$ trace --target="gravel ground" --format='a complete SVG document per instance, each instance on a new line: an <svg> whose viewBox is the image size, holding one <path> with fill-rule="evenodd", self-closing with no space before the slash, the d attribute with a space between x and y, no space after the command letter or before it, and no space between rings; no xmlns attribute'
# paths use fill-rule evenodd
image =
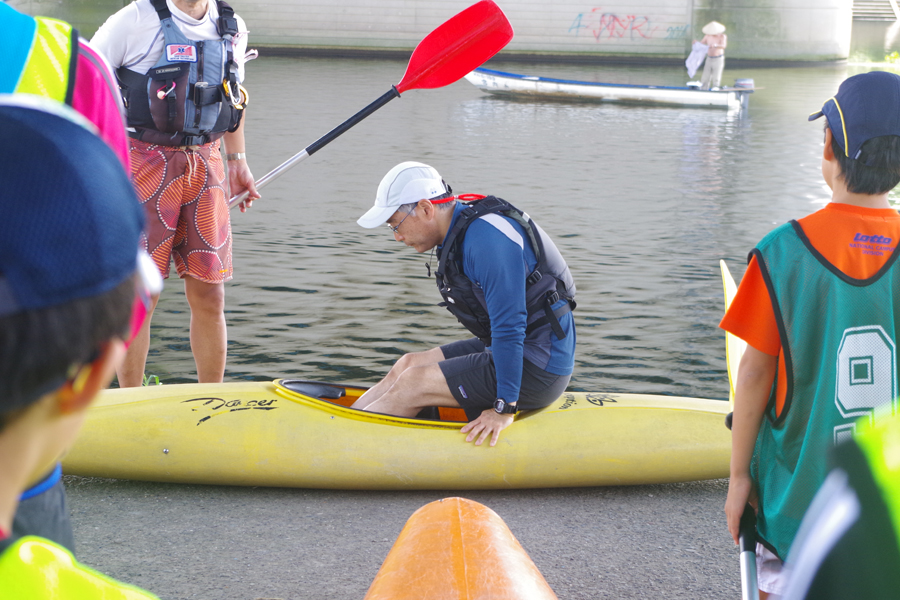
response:
<svg viewBox="0 0 900 600"><path fill-rule="evenodd" d="M424 504L444 497L461 496L483 503L500 514L558 596L564 600L603 598L740 598L738 551L727 534L722 510L727 489L726 480L678 484L623 487L449 492L429 491L405 492L347 491L176 485L90 478L65 477L79 560L113 577L152 590L164 600L362 599L408 516Z"/></svg>

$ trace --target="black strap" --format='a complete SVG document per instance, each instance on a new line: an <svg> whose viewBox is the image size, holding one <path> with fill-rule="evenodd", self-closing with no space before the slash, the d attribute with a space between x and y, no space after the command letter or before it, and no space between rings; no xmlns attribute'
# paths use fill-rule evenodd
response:
<svg viewBox="0 0 900 600"><path fill-rule="evenodd" d="M193 135L181 135L181 137L173 137L178 134L169 134L147 129L137 128L133 131L127 131L129 138L140 140L147 143L168 146L197 146L206 144L222 136L213 137L211 134Z"/></svg>
<svg viewBox="0 0 900 600"><path fill-rule="evenodd" d="M218 33L220 37L233 36L239 31L233 8L226 2L222 0L216 0L219 17L216 24Z"/></svg>
<svg viewBox="0 0 900 600"><path fill-rule="evenodd" d="M143 88L146 84L147 76L140 74L125 67L120 67L115 70L116 77L120 86L127 89L138 89L143 91Z"/></svg>
<svg viewBox="0 0 900 600"><path fill-rule="evenodd" d="M447 265L452 264L458 259L454 251L457 238L462 231L466 229L473 219L492 212L492 208L496 206L508 206L506 202L494 196L488 196L474 202L461 211L453 227L447 235L442 246L444 250L439 254L437 276L443 278Z"/></svg>
<svg viewBox="0 0 900 600"><path fill-rule="evenodd" d="M544 315L528 325L525 332L526 336L540 327L549 323L554 333L559 340L565 339L566 335L559 322L559 317L564 315L573 311L577 305L574 300L568 299L566 304L552 311L552 306L559 298L558 292L549 292L543 306Z"/></svg>
<svg viewBox="0 0 900 600"><path fill-rule="evenodd" d="M217 86L204 85L200 86L193 83L191 97L196 106L204 106L222 101L222 90Z"/></svg>
<svg viewBox="0 0 900 600"><path fill-rule="evenodd" d="M559 322L558 317L552 309L549 300L544 306L545 317L548 321L553 332L559 340L565 339L566 335ZM566 303L563 308L569 308L568 302Z"/></svg>
<svg viewBox="0 0 900 600"><path fill-rule="evenodd" d="M177 115L177 108L176 99L177 95L172 89L166 96L167 105L168 113L167 111L168 121L168 129L173 129Z"/></svg>
<svg viewBox="0 0 900 600"><path fill-rule="evenodd" d="M234 59L234 36L239 32L238 25L233 8L228 4L222 0L216 0L219 16L216 25L219 36L226 40L226 60L224 68L225 72L224 75L232 95L241 100L236 73L237 69L236 63ZM224 101L232 105L232 98L224 98Z"/></svg>
<svg viewBox="0 0 900 600"><path fill-rule="evenodd" d="M67 105L72 106L73 102L75 84L77 72L77 65L80 52L79 35L78 31L74 27L71 29L70 42L70 57L67 86L65 101Z"/></svg>
<svg viewBox="0 0 900 600"><path fill-rule="evenodd" d="M526 288L532 286L543 278L543 276L539 269L536 268L526 279Z"/></svg>
<svg viewBox="0 0 900 600"><path fill-rule="evenodd" d="M160 20L166 19L170 19L172 15L168 8L166 0L150 0L153 7L156 11L158 15Z"/></svg>

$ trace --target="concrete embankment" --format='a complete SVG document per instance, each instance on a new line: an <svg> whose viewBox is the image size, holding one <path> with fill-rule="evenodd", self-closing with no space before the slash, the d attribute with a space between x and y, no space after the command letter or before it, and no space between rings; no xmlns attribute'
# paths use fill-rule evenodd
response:
<svg viewBox="0 0 900 600"><path fill-rule="evenodd" d="M729 59L777 61L829 61L846 59L849 55L852 19L852 0L801 0L773 3L767 0L616 0L612 4L568 1L499 0L517 35L505 51L506 58L526 57L530 60L603 61L617 60L666 61L684 60L693 39L702 38L701 27L712 19L727 25ZM329 0L235 0L232 4L248 23L252 45L304 53L320 53L329 55L402 52L407 53L430 31L474 0L348 0L336 3ZM91 35L107 16L128 3L124 0L10 0L12 5L30 14L44 14L72 21L85 35Z"/></svg>

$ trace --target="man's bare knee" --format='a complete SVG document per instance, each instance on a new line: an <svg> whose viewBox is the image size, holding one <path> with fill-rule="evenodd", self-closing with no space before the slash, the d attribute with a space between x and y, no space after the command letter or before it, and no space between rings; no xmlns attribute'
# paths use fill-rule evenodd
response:
<svg viewBox="0 0 900 600"><path fill-rule="evenodd" d="M409 369L418 367L427 364L432 364L432 361L429 355L429 351L424 352L408 353L403 355L395 364L392 370L395 371L395 375L401 374Z"/></svg>
<svg viewBox="0 0 900 600"><path fill-rule="evenodd" d="M185 279L185 290L187 299L192 311L215 313L220 313L224 311L225 299L224 286L221 284L210 284L187 277Z"/></svg>
<svg viewBox="0 0 900 600"><path fill-rule="evenodd" d="M408 353L401 356L395 363L391 370L397 374L401 373L412 366L414 363L414 359L410 356L412 355Z"/></svg>

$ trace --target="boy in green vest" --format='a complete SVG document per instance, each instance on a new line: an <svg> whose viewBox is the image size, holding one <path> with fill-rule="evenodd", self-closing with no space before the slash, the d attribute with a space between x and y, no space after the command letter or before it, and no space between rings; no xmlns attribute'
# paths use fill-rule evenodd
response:
<svg viewBox="0 0 900 600"><path fill-rule="evenodd" d="M89 123L64 105L27 95L0 96L0 293L0 534L0 597L4 600L79 599L83 598L148 599L154 596L116 582L78 564L67 550L49 540L31 536L16 538L11 529L20 494L46 474L74 440L93 397L108 384L124 353L124 339L129 333L138 272L137 250L144 217L128 177L113 151L88 129Z"/></svg>
<svg viewBox="0 0 900 600"><path fill-rule="evenodd" d="M832 193L831 202L821 210L771 231L750 254L750 263L734 301L720 326L749 343L740 366L735 396L730 484L725 508L729 530L737 542L739 518L747 501L757 506L759 540L757 559L761 597L785 592L781 566L805 512L827 473L827 454L835 444L851 437L860 416L873 421L897 411L897 316L900 312L900 268L897 264L900 216L888 203L888 194L900 181L900 76L884 72L872 72L850 77L810 120L826 116L822 174Z"/></svg>

